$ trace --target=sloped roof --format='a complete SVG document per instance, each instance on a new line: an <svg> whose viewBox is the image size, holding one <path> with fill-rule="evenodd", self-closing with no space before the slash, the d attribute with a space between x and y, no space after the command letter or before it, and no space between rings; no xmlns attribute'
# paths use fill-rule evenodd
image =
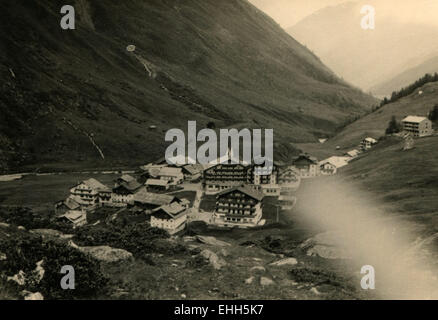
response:
<svg viewBox="0 0 438 320"><path fill-rule="evenodd" d="M355 157L359 155L360 153L360 151L356 149L352 150L346 153L351 157Z"/></svg>
<svg viewBox="0 0 438 320"><path fill-rule="evenodd" d="M376 143L377 141L377 140L371 137L368 137L363 140L373 143Z"/></svg>
<svg viewBox="0 0 438 320"><path fill-rule="evenodd" d="M122 180L126 182L130 182L136 179L130 175L126 174L125 174L123 175L118 179Z"/></svg>
<svg viewBox="0 0 438 320"><path fill-rule="evenodd" d="M152 215L158 218L163 217L163 215L166 215L171 218L174 219L178 218L184 214L186 214L186 207L178 203L171 203L173 204L165 205L157 209Z"/></svg>
<svg viewBox="0 0 438 320"><path fill-rule="evenodd" d="M111 192L111 190L106 186L97 180L93 178L83 181L84 185L85 184L92 189L98 191L107 192Z"/></svg>
<svg viewBox="0 0 438 320"><path fill-rule="evenodd" d="M317 164L318 162L317 158L306 154L301 154L301 155L295 158L292 163L294 164L296 162L300 160L307 160L312 163Z"/></svg>
<svg viewBox="0 0 438 320"><path fill-rule="evenodd" d="M427 118L426 117L418 116L409 116L407 117L401 121L403 122L407 122L420 123L425 120L427 120Z"/></svg>
<svg viewBox="0 0 438 320"><path fill-rule="evenodd" d="M160 194L148 192L144 189L142 189L134 195L134 201L145 204L150 204L160 206L167 205L171 203L175 200L176 197L170 195Z"/></svg>
<svg viewBox="0 0 438 320"><path fill-rule="evenodd" d="M154 179L148 179L146 183L146 185L157 186L166 186L170 183L169 182L168 180Z"/></svg>
<svg viewBox="0 0 438 320"><path fill-rule="evenodd" d="M343 157L333 156L329 158L324 160L319 163L321 165L328 163L329 163L336 167L337 168L341 168L347 165L348 165L348 159L347 157Z"/></svg>
<svg viewBox="0 0 438 320"><path fill-rule="evenodd" d="M161 176L177 176L182 174L182 169L180 168L165 167L161 169L158 175Z"/></svg>
<svg viewBox="0 0 438 320"><path fill-rule="evenodd" d="M116 190L120 188L123 188L131 192L134 192L142 187L142 185L135 180L132 180L128 182L123 182L117 187L113 189Z"/></svg>
<svg viewBox="0 0 438 320"><path fill-rule="evenodd" d="M58 218L61 218L63 217L74 223L83 219L86 218L86 213L82 211L74 210L70 210L72 211L69 211L63 215Z"/></svg>
<svg viewBox="0 0 438 320"><path fill-rule="evenodd" d="M188 173L193 175L201 173L204 169L204 167L202 165L198 164L191 164L183 167L183 169L187 171Z"/></svg>
<svg viewBox="0 0 438 320"><path fill-rule="evenodd" d="M237 191L241 192L259 201L260 201L264 198L264 194L260 191L256 190L253 188L247 185L246 185L235 187L224 191L218 194L217 197Z"/></svg>
<svg viewBox="0 0 438 320"><path fill-rule="evenodd" d="M73 210L74 210L80 207L80 204L76 202L73 198L69 197L64 201L64 203L67 207L68 209Z"/></svg>

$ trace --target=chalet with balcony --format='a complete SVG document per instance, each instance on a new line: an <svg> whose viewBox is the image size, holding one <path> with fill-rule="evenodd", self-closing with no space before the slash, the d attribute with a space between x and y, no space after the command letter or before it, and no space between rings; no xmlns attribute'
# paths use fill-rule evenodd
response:
<svg viewBox="0 0 438 320"><path fill-rule="evenodd" d="M92 178L82 182L70 190L70 197L76 201L83 209L90 210L94 209L101 206L111 205L112 201L112 192L109 188L98 181L98 180Z"/></svg>
<svg viewBox="0 0 438 320"><path fill-rule="evenodd" d="M252 170L250 165L241 164L221 163L209 168L204 171L203 184L206 194L215 194L222 191L241 185L251 183L252 179Z"/></svg>
<svg viewBox="0 0 438 320"><path fill-rule="evenodd" d="M264 196L262 192L260 192L249 186L239 186L219 193L216 198L216 208L212 220L213 224L222 227L227 227L248 228L260 225L262 216L262 203Z"/></svg>
<svg viewBox="0 0 438 320"><path fill-rule="evenodd" d="M430 136L433 134L433 130L432 121L425 117L415 116L409 116L402 120L403 128L403 130L407 133L411 133L413 137L423 137Z"/></svg>

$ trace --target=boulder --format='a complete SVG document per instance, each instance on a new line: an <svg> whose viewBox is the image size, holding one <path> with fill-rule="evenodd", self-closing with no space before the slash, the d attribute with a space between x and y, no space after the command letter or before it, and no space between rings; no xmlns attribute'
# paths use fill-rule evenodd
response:
<svg viewBox="0 0 438 320"><path fill-rule="evenodd" d="M274 283L275 282L271 279L266 277L261 277L260 280L260 284L263 286L273 285Z"/></svg>
<svg viewBox="0 0 438 320"><path fill-rule="evenodd" d="M308 256L318 256L327 259L350 259L351 255L343 246L346 240L344 236L337 232L326 232L317 235L307 240L300 245L300 249L306 250Z"/></svg>
<svg viewBox="0 0 438 320"><path fill-rule="evenodd" d="M210 264L214 269L219 270L223 267L227 265L227 264L224 260L220 258L213 252L209 250L204 250L199 254L203 257L208 260Z"/></svg>
<svg viewBox="0 0 438 320"><path fill-rule="evenodd" d="M349 259L349 255L346 250L344 250L341 248L329 246L321 245L315 245L315 246L307 250L307 255L312 256L318 256L322 258L329 259Z"/></svg>
<svg viewBox="0 0 438 320"><path fill-rule="evenodd" d="M29 292L25 291L23 291L24 296L24 300L44 300L44 298L42 294L38 292L34 293Z"/></svg>
<svg viewBox="0 0 438 320"><path fill-rule="evenodd" d="M8 259L7 258L6 254L5 254L1 252L0 253L0 261L4 261Z"/></svg>
<svg viewBox="0 0 438 320"><path fill-rule="evenodd" d="M8 277L7 280L8 281L12 281L16 282L19 286L23 286L25 284L26 280L26 275L24 271L22 270L19 271L19 272L12 277Z"/></svg>
<svg viewBox="0 0 438 320"><path fill-rule="evenodd" d="M104 262L110 263L128 260L134 259L132 253L122 249L117 249L107 246L96 246L94 247L79 247L78 250L84 253L89 254L97 260Z"/></svg>
<svg viewBox="0 0 438 320"><path fill-rule="evenodd" d="M286 258L272 263L271 262L270 266L282 266L289 265L287 266L294 265L298 264L298 263L297 259L293 258Z"/></svg>
<svg viewBox="0 0 438 320"><path fill-rule="evenodd" d="M230 246L230 244L226 242L219 240L214 237L208 236L203 236L197 235L196 238L196 240L204 244L205 244L213 246L219 246L221 247Z"/></svg>

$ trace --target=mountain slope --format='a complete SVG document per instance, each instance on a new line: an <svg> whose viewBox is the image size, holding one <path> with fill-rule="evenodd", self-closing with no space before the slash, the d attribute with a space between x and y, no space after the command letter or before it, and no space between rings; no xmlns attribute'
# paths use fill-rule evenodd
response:
<svg viewBox="0 0 438 320"><path fill-rule="evenodd" d="M76 30L63 31L59 26L61 1L20 1L5 0L0 19L0 77L2 81L0 99L0 142L0 164L3 170L49 166L64 167L134 165L162 156L165 148L164 133L171 128L186 128L188 120L197 120L200 128L212 121L219 127L275 128L276 144L292 141L314 141L317 135L333 132L337 126L351 116L361 114L374 104L375 100L341 81L310 52L289 36L267 16L244 0L221 1L205 0L180 1L176 0L133 0L122 2L77 0L71 3L76 7ZM136 45L136 51L126 51L127 45Z"/></svg>
<svg viewBox="0 0 438 320"><path fill-rule="evenodd" d="M412 68L405 71L388 81L381 83L370 89L374 95L379 96L389 96L393 92L401 88L405 87L416 80L428 73L431 74L438 72L438 55L422 63L417 66Z"/></svg>
<svg viewBox="0 0 438 320"><path fill-rule="evenodd" d="M408 10L403 2L370 0L366 1L349 2L336 6L324 8L304 19L288 30L290 34L313 51L335 72L346 80L368 91L377 84L395 77L403 71L416 66L426 60L431 58L431 54L438 52L438 27L426 23L421 24L412 20L404 20L399 17L403 12ZM360 15L361 9L365 5L373 5L376 10L376 25L374 30L362 30L361 21L364 15ZM415 7L416 11L412 12L412 16L437 9L437 5L427 0L418 0ZM411 0L406 6L412 5ZM391 9L389 12L388 5Z"/></svg>

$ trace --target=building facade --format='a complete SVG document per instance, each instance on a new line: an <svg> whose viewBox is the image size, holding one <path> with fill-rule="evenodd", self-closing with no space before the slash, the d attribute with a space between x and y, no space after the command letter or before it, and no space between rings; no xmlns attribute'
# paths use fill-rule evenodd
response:
<svg viewBox="0 0 438 320"><path fill-rule="evenodd" d="M242 186L234 188L219 193L216 198L216 208L212 220L213 224L222 227L227 227L248 228L257 226L260 224L262 216L262 203L264 195L260 192L249 186Z"/></svg>
<svg viewBox="0 0 438 320"><path fill-rule="evenodd" d="M292 163L293 166L299 171L301 179L302 178L308 178L317 177L320 173L320 171L318 161L316 158L306 155L300 155L300 156L294 159Z"/></svg>
<svg viewBox="0 0 438 320"><path fill-rule="evenodd" d="M433 128L431 120L425 117L413 116L409 116L402 120L403 128L403 129L406 133L410 133L415 137L422 137L431 136L433 133Z"/></svg>
<svg viewBox="0 0 438 320"><path fill-rule="evenodd" d="M152 213L150 222L151 226L165 230L172 235L182 230L186 227L188 210L187 207L179 203L173 203L161 207Z"/></svg>
<svg viewBox="0 0 438 320"><path fill-rule="evenodd" d="M84 181L79 184L71 189L70 192L71 197L83 208L88 210L96 208L102 206L111 205L112 201L112 192L109 188L98 181L92 178Z"/></svg>
<svg viewBox="0 0 438 320"><path fill-rule="evenodd" d="M218 164L213 166L209 168L204 171L203 182L203 186L206 194L215 194L222 191L235 187L239 185L251 183L252 179L252 170L251 166L246 165L242 164L230 164Z"/></svg>

